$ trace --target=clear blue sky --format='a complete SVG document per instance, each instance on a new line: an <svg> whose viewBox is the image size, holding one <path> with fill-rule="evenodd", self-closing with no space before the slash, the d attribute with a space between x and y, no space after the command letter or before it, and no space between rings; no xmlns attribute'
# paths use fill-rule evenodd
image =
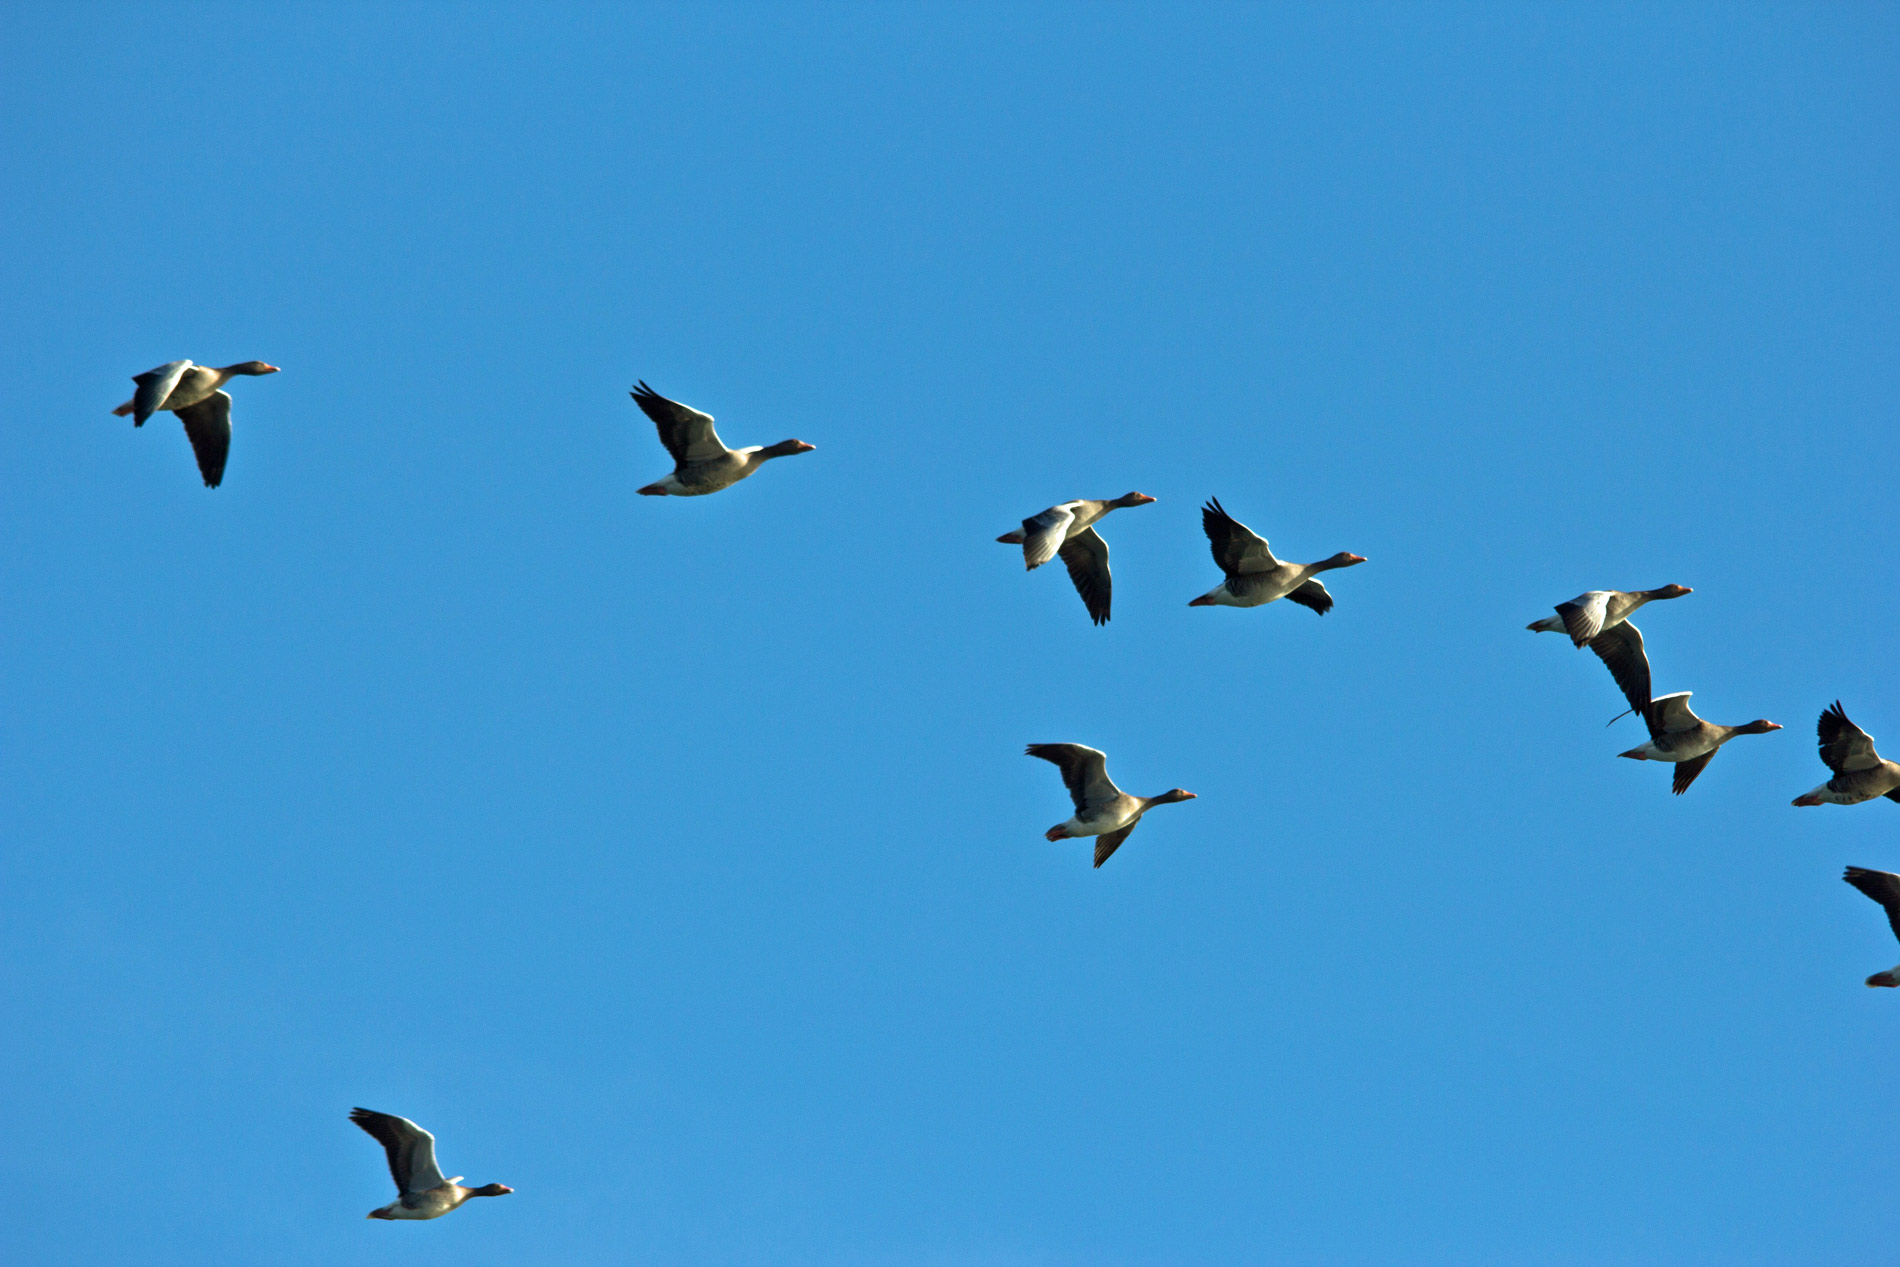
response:
<svg viewBox="0 0 1900 1267"><path fill-rule="evenodd" d="M1831 699L1900 751L1894 560L1899 15L1889 6L1226 6L13 8L0 61L6 458L0 465L0 796L5 802L0 1257L33 1265L1046 1264L1890 1263L1900 1159L1900 999L1859 984L1898 952L1876 908L1837 879L1843 863L1900 870L1900 806L1789 808L1822 777L1811 727ZM1581 589L1694 586L1644 619L1660 692L1691 688L1705 717L1788 727L1729 747L1681 800L1660 767L1613 759L1640 734L1595 658L1522 627ZM1217 581L1195 510L1211 494L1296 560L1357 551L1332 612L1187 608ZM1057 568L1031 574L992 538L1053 501L1138 489L1161 500L1114 516L1115 621L1094 629ZM224 488L203 490L177 422L111 418L132 374L177 357L284 367L234 386L237 432ZM636 377L716 415L728 442L819 446L711 499L637 498L669 461L625 393ZM1130 790L1200 793L1153 816L1103 871L1041 832L1070 811L1054 769L1020 755L1030 740L1094 744ZM411 1116L439 1134L448 1171L519 1189L430 1225L365 1222L391 1194L376 1146L344 1119L355 1104Z"/></svg>

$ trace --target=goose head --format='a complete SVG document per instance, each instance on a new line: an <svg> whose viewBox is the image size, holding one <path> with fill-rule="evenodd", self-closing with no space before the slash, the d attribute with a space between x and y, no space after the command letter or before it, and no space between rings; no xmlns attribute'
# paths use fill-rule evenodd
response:
<svg viewBox="0 0 1900 1267"><path fill-rule="evenodd" d="M1157 498L1138 492L1131 492L1119 498L1113 500L1110 505L1117 508L1125 508L1156 502Z"/></svg>
<svg viewBox="0 0 1900 1267"><path fill-rule="evenodd" d="M1758 719L1736 728L1734 733L1738 735L1749 735L1762 734L1782 729L1781 725L1765 719Z"/></svg>
<svg viewBox="0 0 1900 1267"><path fill-rule="evenodd" d="M1150 800L1150 805L1168 804L1197 798L1197 794L1176 787Z"/></svg>
<svg viewBox="0 0 1900 1267"><path fill-rule="evenodd" d="M510 1194L514 1191L511 1187L498 1183L490 1183L482 1187L468 1190L467 1195L471 1197L492 1197Z"/></svg>
<svg viewBox="0 0 1900 1267"><path fill-rule="evenodd" d="M1353 566L1367 561L1366 557L1342 551L1314 566L1314 571L1331 570Z"/></svg>
<svg viewBox="0 0 1900 1267"><path fill-rule="evenodd" d="M219 372L226 376L260 376L280 372L279 368L258 360L253 360L220 368Z"/></svg>
<svg viewBox="0 0 1900 1267"><path fill-rule="evenodd" d="M755 455L761 459L783 457L813 451L816 446L796 439L789 439L763 448Z"/></svg>

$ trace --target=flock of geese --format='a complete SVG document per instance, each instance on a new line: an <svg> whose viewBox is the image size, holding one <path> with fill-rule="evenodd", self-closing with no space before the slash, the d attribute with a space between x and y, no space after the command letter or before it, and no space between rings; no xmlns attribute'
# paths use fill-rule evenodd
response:
<svg viewBox="0 0 1900 1267"><path fill-rule="evenodd" d="M1782 729L1764 718L1733 727L1704 721L1689 708L1690 691L1652 697L1650 667L1642 635L1629 617L1647 603L1688 596L1690 588L1672 584L1654 590L1585 592L1526 627L1533 632L1560 632L1600 657L1633 713L1645 721L1650 740L1619 756L1674 764L1673 794L1684 793L1727 741ZM1253 607L1286 599L1324 616L1335 604L1319 574L1365 563L1365 557L1343 551L1314 563L1297 564L1276 559L1265 540L1234 518L1213 498L1202 509L1202 526L1223 580L1187 605ZM637 490L648 496L699 496L719 492L755 474L768 460L812 452L815 446L797 439L733 450L722 442L709 414L662 396L641 380L630 393L675 463L672 472ZM180 359L134 377L135 395L112 412L141 426L153 413L168 411L180 417L206 487L221 485L232 439L231 398L222 388L236 377L274 374L278 368L258 360L211 368ZM1096 527L1111 511L1151 504L1156 498L1134 491L1116 499L1063 501L1027 518L997 541L1022 547L1026 570L1060 557L1089 617L1099 627L1110 620L1112 588L1108 545ZM1044 833L1049 841L1094 837L1094 867L1102 866L1153 807L1196 798L1179 787L1149 798L1125 793L1107 776L1105 753L1076 743L1034 743L1024 752L1058 767L1076 812ZM371 1219L427 1220L449 1213L471 1198L506 1195L513 1189L496 1182L472 1189L441 1173L432 1135L408 1119L356 1107L349 1118L384 1146L398 1199L369 1213ZM1818 718L1819 756L1832 777L1793 800L1793 806L1851 805L1882 797L1900 802L1900 764L1879 757L1871 737L1850 720L1838 700ZM1883 906L1900 941L1900 874L1849 866L1843 879ZM1866 978L1867 986L1900 987L1900 964Z"/></svg>

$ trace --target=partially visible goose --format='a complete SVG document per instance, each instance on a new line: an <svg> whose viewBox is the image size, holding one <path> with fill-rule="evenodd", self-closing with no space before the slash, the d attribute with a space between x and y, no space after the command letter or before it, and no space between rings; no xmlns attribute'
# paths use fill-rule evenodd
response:
<svg viewBox="0 0 1900 1267"><path fill-rule="evenodd" d="M1118 498L1105 500L1080 499L1058 504L1022 521L1022 527L997 538L1000 543L1022 545L1027 570L1033 570L1060 554L1078 593L1095 624L1102 625L1110 619L1112 581L1107 543L1091 526L1112 510L1152 503L1158 499L1135 491Z"/></svg>
<svg viewBox="0 0 1900 1267"><path fill-rule="evenodd" d="M173 411L182 421L206 487L219 487L226 466L231 437L231 396L219 389L234 376L260 376L279 372L279 368L258 360L217 368L196 365L188 359L169 363L132 377L138 388L133 398L111 411L116 416L132 415L138 428L156 411Z"/></svg>
<svg viewBox="0 0 1900 1267"><path fill-rule="evenodd" d="M1794 800L1792 805L1806 807L1828 803L1852 805L1883 796L1900 803L1900 764L1881 758L1875 749L1873 738L1849 720L1838 700L1820 715L1817 729L1820 758L1835 775L1830 780Z"/></svg>
<svg viewBox="0 0 1900 1267"><path fill-rule="evenodd" d="M1738 735L1762 734L1781 729L1779 724L1762 719L1737 727L1708 723L1694 714L1687 703L1693 692L1681 692L1654 699L1643 714L1651 736L1650 742L1617 755L1625 758L1677 763L1671 791L1680 796L1709 763L1721 745Z"/></svg>
<svg viewBox="0 0 1900 1267"><path fill-rule="evenodd" d="M1027 745L1025 754L1057 764L1075 807L1075 815L1045 832L1045 839L1052 841L1068 838L1097 837L1093 864L1098 869L1119 847L1136 826L1142 815L1154 806L1194 799L1196 794L1177 788L1153 797L1132 796L1121 791L1106 775L1105 753L1082 745L1069 743Z"/></svg>
<svg viewBox="0 0 1900 1267"><path fill-rule="evenodd" d="M1657 589L1631 592L1611 591L1590 591L1555 607L1558 614L1526 625L1529 631L1567 633L1577 648L1588 646L1601 658L1628 701L1633 712L1644 715L1651 701L1651 675L1640 631L1627 618L1646 602L1676 598L1694 592L1688 587L1672 584Z"/></svg>
<svg viewBox="0 0 1900 1267"><path fill-rule="evenodd" d="M1239 607L1252 607L1287 598L1324 616L1335 602L1316 574L1362 563L1367 559L1344 551L1316 563L1300 565L1278 561L1269 551L1268 542L1228 515L1215 498L1203 506L1203 528L1210 542L1214 560L1227 577L1223 583L1199 598L1190 601L1189 606L1225 605Z"/></svg>
<svg viewBox="0 0 1900 1267"><path fill-rule="evenodd" d="M1900 876L1890 872L1847 866L1842 879L1882 906L1896 938L1900 940ZM1900 987L1900 964L1893 968L1866 977L1865 984L1869 987Z"/></svg>
<svg viewBox="0 0 1900 1267"><path fill-rule="evenodd" d="M766 460L813 451L815 446L793 438L770 446L752 446L737 450L726 448L714 429L714 417L657 394L642 379L631 392L634 401L656 425L660 440L676 463L673 473L637 490L642 495L698 496L720 491L753 474Z"/></svg>
<svg viewBox="0 0 1900 1267"><path fill-rule="evenodd" d="M495 1182L473 1189L460 1186L461 1176L445 1178L435 1158L435 1138L411 1120L358 1107L351 1110L350 1119L384 1146L399 1196L396 1201L370 1212L367 1218L391 1220L424 1220L442 1217L470 1198L509 1195L514 1189Z"/></svg>

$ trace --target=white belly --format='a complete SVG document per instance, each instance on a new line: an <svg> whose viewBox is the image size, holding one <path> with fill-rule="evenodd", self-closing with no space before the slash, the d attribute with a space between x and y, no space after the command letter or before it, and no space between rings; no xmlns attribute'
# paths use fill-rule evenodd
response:
<svg viewBox="0 0 1900 1267"><path fill-rule="evenodd" d="M1073 837L1086 837L1106 834L1120 829L1134 820L1136 814L1110 812L1085 820L1078 816L1072 817L1061 826L1067 835Z"/></svg>

